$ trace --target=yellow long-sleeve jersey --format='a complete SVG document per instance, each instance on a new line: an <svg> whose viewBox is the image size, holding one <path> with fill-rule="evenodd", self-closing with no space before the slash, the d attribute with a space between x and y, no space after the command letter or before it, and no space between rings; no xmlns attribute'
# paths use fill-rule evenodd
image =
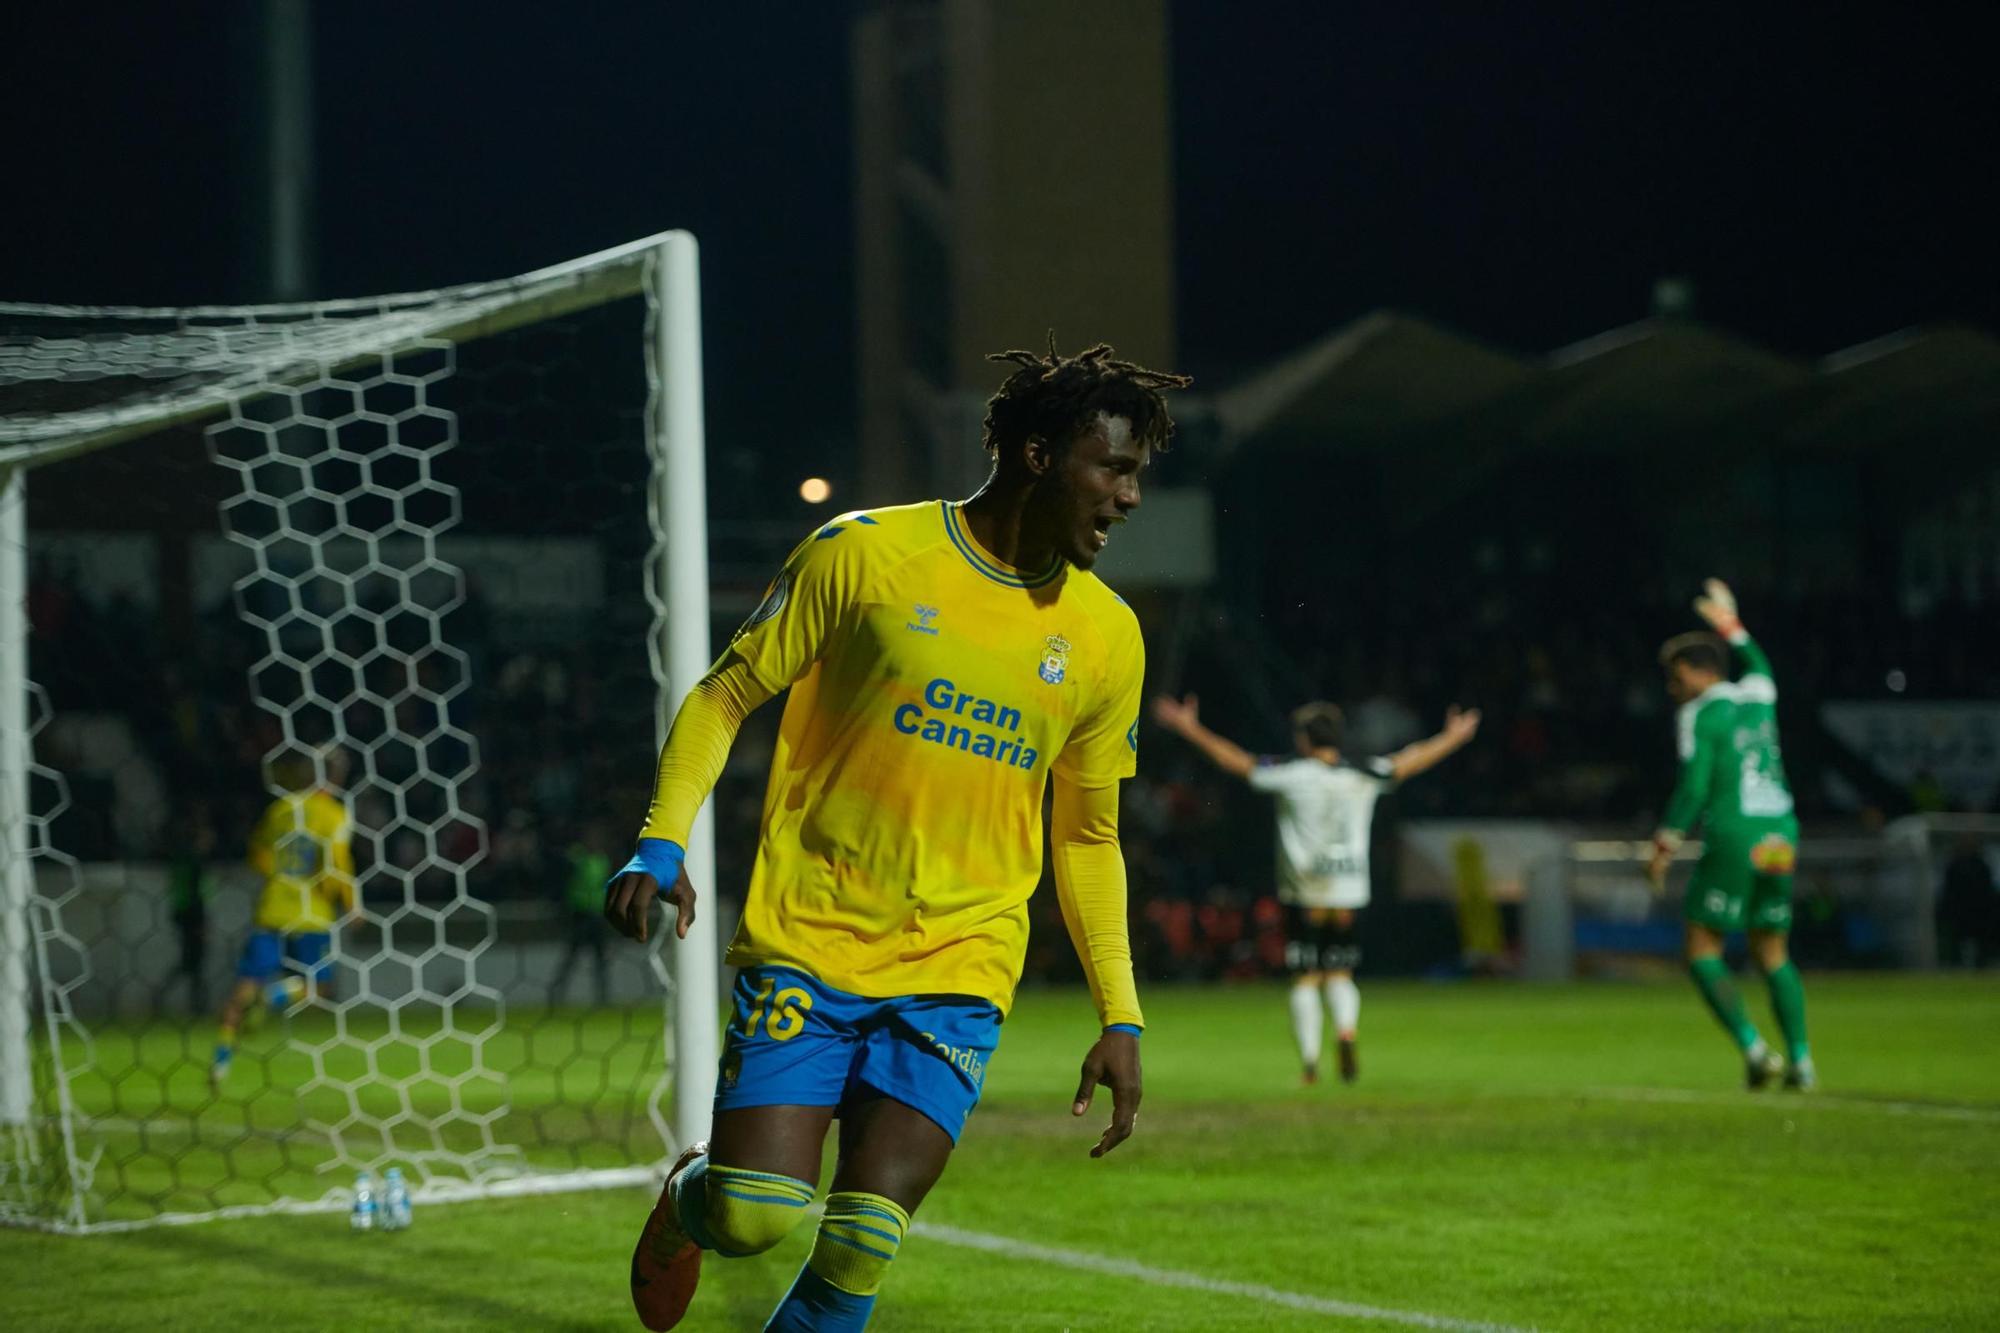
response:
<svg viewBox="0 0 2000 1333"><path fill-rule="evenodd" d="M254 919L258 928L292 934L325 932L354 905L355 895L350 821L343 802L323 790L279 796L267 808L250 837L248 860L266 879Z"/></svg>
<svg viewBox="0 0 2000 1333"><path fill-rule="evenodd" d="M1008 568L974 543L956 505L936 501L842 515L795 550L759 607L684 705L663 752L653 804L641 836L683 842L745 712L790 686L772 764L757 856L742 920L727 957L736 965L788 963L855 995L970 994L1009 1008L1024 961L1029 900L1041 876L1044 792L1056 780L1057 868L1064 909L1105 1022L1140 1023L1125 926L1125 879L1116 839L1116 784L1134 772L1145 654L1135 615L1097 577L1059 561L1037 572Z"/></svg>

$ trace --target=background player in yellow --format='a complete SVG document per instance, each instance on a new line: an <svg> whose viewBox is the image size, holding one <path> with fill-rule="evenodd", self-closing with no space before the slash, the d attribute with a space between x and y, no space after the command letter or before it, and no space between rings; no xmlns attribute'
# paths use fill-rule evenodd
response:
<svg viewBox="0 0 2000 1333"><path fill-rule="evenodd" d="M356 898L349 815L337 791L346 773L346 753L330 747L312 759L295 757L273 763L273 779L285 791L268 805L249 839L247 861L264 879L253 920L219 1024L218 1042L211 1067L211 1083L219 1087L229 1074L240 1024L260 1001L279 1012L311 992L326 993L332 986L331 934L338 921L353 909Z"/></svg>
<svg viewBox="0 0 2000 1333"><path fill-rule="evenodd" d="M768 1250L802 1218L818 1184L822 1142L836 1114L841 1122L838 1162L811 1257L767 1328L861 1329L913 1213L939 1177L978 1095L1024 962L1028 901L1041 875L1043 799L1053 777L1052 853L1061 903L1103 1026L1084 1059L1072 1114L1084 1115L1100 1082L1112 1089L1113 1119L1090 1152L1101 1157L1131 1133L1141 1093L1138 1005L1126 928L1125 872L1117 838L1118 782L1134 773L1144 651L1135 616L1090 570L1114 529L1139 505L1139 472L1172 431L1162 391L1188 381L1116 360L1105 345L1068 357L1003 353L1015 368L989 403L984 432L994 471L975 497L847 514L809 535L788 560L760 606L682 707L662 753L652 806L634 860L610 884L605 913L628 936L645 939L651 902L664 888L685 934L695 897L680 863L688 830L747 712L788 687L744 914L727 958L740 969L718 1085L713 1146L693 1144L677 1163L632 1257L633 1301L649 1328L672 1328L691 1299L704 1249L729 1257Z"/></svg>

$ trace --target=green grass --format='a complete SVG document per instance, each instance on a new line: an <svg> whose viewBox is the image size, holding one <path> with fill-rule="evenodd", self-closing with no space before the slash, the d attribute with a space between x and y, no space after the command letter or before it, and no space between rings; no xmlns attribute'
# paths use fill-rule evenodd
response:
<svg viewBox="0 0 2000 1333"><path fill-rule="evenodd" d="M1339 1301L1539 1328L1980 1328L2000 1326L2000 1259L1991 1237L2000 1212L2000 984L1981 978L1809 977L1822 1096L1740 1093L1734 1056L1684 987L1365 986L1363 1083L1297 1088L1281 992L1273 987L1150 990L1146 1104L1137 1136L1106 1161L1086 1158L1107 1105L1078 1125L1065 1110L1092 1023L1080 994L1027 993L1009 1022L984 1101L947 1176L918 1220ZM623 1273L647 1196L617 1191L425 1208L405 1235L351 1236L341 1216L274 1217L79 1239L0 1231L0 1327L25 1329L332 1328L632 1328ZM917 1233L907 1241L872 1327L883 1330L1366 1328L1370 1323L969 1251ZM792 1278L809 1241L802 1232L765 1257L709 1264L689 1330L756 1328ZM540 1064L526 1062L510 1083L516 1104L551 1091L554 1060ZM641 1067L611 1032L593 1036L620 1077Z"/></svg>

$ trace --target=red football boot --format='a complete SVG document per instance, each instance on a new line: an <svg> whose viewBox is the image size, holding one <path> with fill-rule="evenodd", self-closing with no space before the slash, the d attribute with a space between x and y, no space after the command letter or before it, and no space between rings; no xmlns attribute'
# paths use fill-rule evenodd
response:
<svg viewBox="0 0 2000 1333"><path fill-rule="evenodd" d="M685 1315L699 1280L701 1250L681 1229L671 1192L674 1179L709 1149L706 1141L690 1145L675 1161L632 1255L629 1284L635 1309L646 1329L667 1331L678 1325Z"/></svg>

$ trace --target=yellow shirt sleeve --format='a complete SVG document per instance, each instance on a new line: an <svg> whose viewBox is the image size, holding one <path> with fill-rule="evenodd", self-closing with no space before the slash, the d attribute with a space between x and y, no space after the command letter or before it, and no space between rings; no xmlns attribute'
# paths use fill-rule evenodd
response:
<svg viewBox="0 0 2000 1333"><path fill-rule="evenodd" d="M1143 641L1129 612L1107 634L1108 661L1098 697L1091 710L1076 726L1053 766L1055 774L1085 788L1112 785L1136 773L1137 730L1142 701L1145 659Z"/></svg>
<svg viewBox="0 0 2000 1333"><path fill-rule="evenodd" d="M718 779L743 719L754 709L807 674L844 623L866 575L864 543L823 539L838 528L830 526L796 547L761 602L717 662L683 701L661 753L652 799L640 838L663 838L685 846L696 814Z"/></svg>
<svg viewBox="0 0 2000 1333"><path fill-rule="evenodd" d="M746 662L731 649L695 686L681 705L660 756L652 798L640 837L666 839L685 848L696 814L719 778L743 719L773 694L755 678Z"/></svg>
<svg viewBox="0 0 2000 1333"><path fill-rule="evenodd" d="M732 640L727 653L740 659L764 688L767 699L806 675L850 619L868 575L873 542L840 539L842 528L837 522L804 541L790 556L761 603Z"/></svg>
<svg viewBox="0 0 2000 1333"><path fill-rule="evenodd" d="M1052 859L1060 905L1074 946L1083 967L1102 1025L1122 1023L1144 1026L1137 994L1128 932L1126 871L1118 839L1118 786L1082 787L1057 776L1054 784L1051 836Z"/></svg>

